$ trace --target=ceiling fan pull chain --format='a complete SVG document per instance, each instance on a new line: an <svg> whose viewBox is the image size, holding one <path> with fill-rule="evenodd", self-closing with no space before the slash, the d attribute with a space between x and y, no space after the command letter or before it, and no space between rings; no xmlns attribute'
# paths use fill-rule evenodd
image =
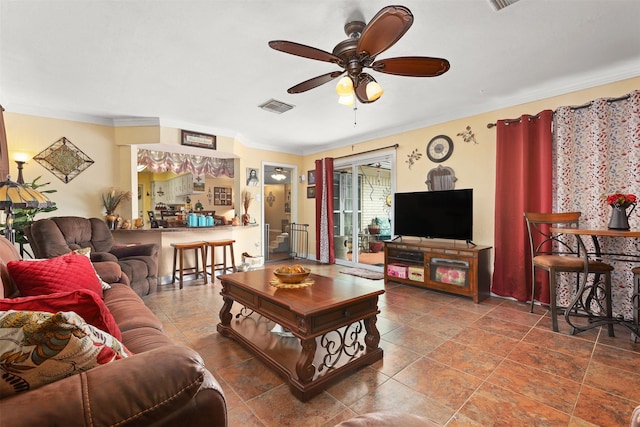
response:
<svg viewBox="0 0 640 427"><path fill-rule="evenodd" d="M357 98L354 97L354 105L353 109L354 113L354 127L357 127Z"/></svg>

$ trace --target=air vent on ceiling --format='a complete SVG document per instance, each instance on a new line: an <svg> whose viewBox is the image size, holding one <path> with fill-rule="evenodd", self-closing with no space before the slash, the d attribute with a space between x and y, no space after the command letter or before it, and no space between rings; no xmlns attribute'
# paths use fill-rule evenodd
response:
<svg viewBox="0 0 640 427"><path fill-rule="evenodd" d="M519 0L488 0L491 5L494 9L496 11L498 11L508 6L513 4Z"/></svg>
<svg viewBox="0 0 640 427"><path fill-rule="evenodd" d="M278 114L283 113L290 110L295 106L273 99L271 99L258 106L260 108Z"/></svg>

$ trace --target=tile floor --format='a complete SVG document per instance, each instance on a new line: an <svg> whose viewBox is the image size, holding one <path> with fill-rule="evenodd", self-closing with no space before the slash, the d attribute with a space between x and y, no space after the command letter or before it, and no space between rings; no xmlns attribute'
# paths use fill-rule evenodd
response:
<svg viewBox="0 0 640 427"><path fill-rule="evenodd" d="M166 331L174 340L197 350L224 389L228 407L230 426L332 426L357 414L383 410L398 410L425 416L438 423L449 426L500 426L523 425L550 426L628 426L633 409L640 404L640 343L632 344L627 329L616 327L616 338L607 338L606 329L594 329L572 337L564 320L560 321L561 333L551 333L549 311L537 306L534 314L529 313L527 305L499 298L491 298L476 305L469 299L397 284L388 284L379 304L381 312L377 323L384 352L384 359L345 378L304 404L292 396L283 380L235 342L217 334L218 313L222 303L219 281L205 285L199 280L192 280L179 290L177 284L161 286L157 293L145 298L146 304L162 319ZM339 270L345 267L313 265L314 272L326 275L344 275ZM372 281L383 286L383 281Z"/></svg>

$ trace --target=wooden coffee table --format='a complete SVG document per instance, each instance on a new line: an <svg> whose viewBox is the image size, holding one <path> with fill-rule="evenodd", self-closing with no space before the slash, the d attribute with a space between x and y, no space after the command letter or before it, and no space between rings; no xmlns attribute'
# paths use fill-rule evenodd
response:
<svg viewBox="0 0 640 427"><path fill-rule="evenodd" d="M300 401L306 401L321 392L338 379L382 358L384 353L379 347L380 335L376 327L378 296L384 293L382 285L364 284L352 276L333 278L312 274L308 276L316 282L308 287L297 289L278 289L268 283L273 277L273 269L263 269L220 276L224 303L219 315L221 321L216 328L220 334L234 339L252 351L264 362L287 380L291 391ZM292 338L270 331L274 321L292 333Z"/></svg>

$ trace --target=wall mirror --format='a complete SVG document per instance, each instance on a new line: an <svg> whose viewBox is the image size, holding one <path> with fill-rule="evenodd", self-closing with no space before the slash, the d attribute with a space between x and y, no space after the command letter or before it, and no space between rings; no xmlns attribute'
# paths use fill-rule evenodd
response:
<svg viewBox="0 0 640 427"><path fill-rule="evenodd" d="M455 182L457 179L454 172L452 168L440 165L435 168L431 169L428 173L426 183L429 191L453 190L455 186Z"/></svg>

